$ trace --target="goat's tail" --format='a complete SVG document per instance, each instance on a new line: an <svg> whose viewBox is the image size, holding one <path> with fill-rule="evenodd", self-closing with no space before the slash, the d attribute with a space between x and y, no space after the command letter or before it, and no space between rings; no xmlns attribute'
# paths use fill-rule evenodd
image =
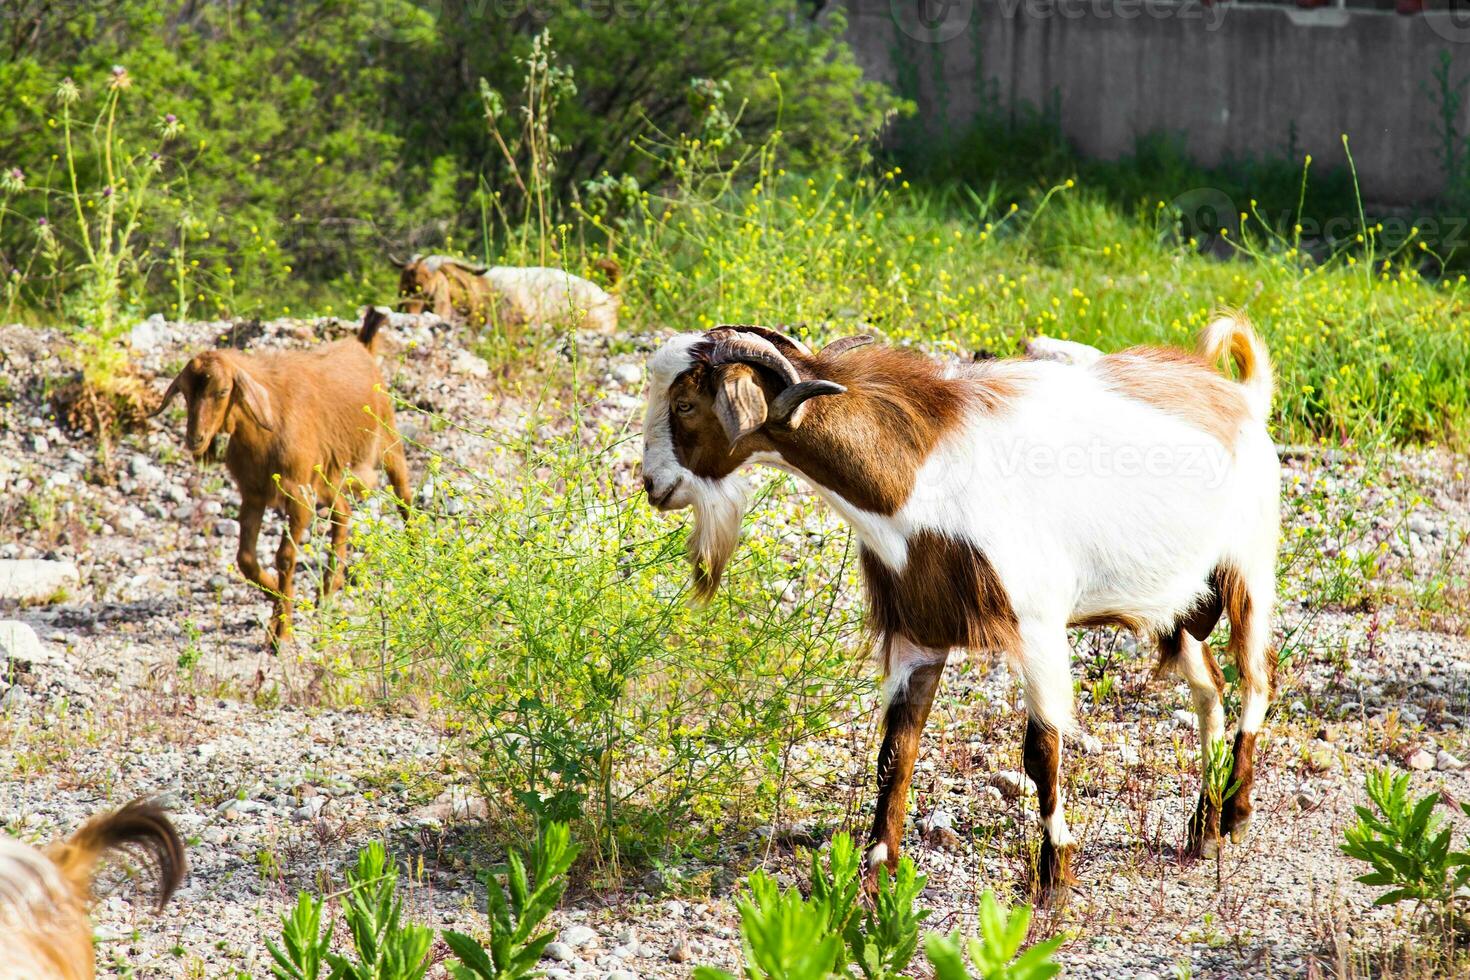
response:
<svg viewBox="0 0 1470 980"><path fill-rule="evenodd" d="M373 351L376 337L380 328L388 319L388 314L378 307L369 307L365 315L357 336L358 340L370 351Z"/></svg>
<svg viewBox="0 0 1470 980"><path fill-rule="evenodd" d="M1268 351L1247 318L1243 314L1233 311L1223 311L1200 334L1197 350L1200 356L1212 365L1219 367L1222 356L1228 353L1235 367L1236 378L1243 388L1253 414L1257 419L1265 419L1269 412L1274 386L1273 373Z"/></svg>
<svg viewBox="0 0 1470 980"><path fill-rule="evenodd" d="M45 853L56 866L80 902L89 903L92 878L99 860L110 852L121 850L141 852L156 866L159 882L158 907L165 905L181 882L187 867L183 843L164 810L156 804L145 800L134 800L115 812L92 818L70 837L47 848Z"/></svg>

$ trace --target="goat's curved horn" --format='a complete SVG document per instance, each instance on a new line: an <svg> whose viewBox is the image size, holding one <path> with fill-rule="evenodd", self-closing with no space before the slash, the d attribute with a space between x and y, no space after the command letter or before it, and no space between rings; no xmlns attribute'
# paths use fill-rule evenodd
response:
<svg viewBox="0 0 1470 980"><path fill-rule="evenodd" d="M757 325L740 324L726 326L730 329L759 336L773 343L777 348L788 347L803 356L812 356L812 352L806 344L797 339L772 328Z"/></svg>
<svg viewBox="0 0 1470 980"><path fill-rule="evenodd" d="M801 409L809 399L820 396L842 394L847 390L844 386L831 381L821 379L800 382L789 387L781 392L771 401L768 412L768 421L795 428L799 426L802 414Z"/></svg>
<svg viewBox="0 0 1470 980"><path fill-rule="evenodd" d="M820 353L824 356L835 356L852 349L872 343L874 338L869 335L863 334L841 338L830 343L823 347Z"/></svg>
<svg viewBox="0 0 1470 980"><path fill-rule="evenodd" d="M708 333L714 345L709 358L713 365L739 361L765 367L777 373L789 387L798 385L802 380L794 365L780 352L772 341L758 334L735 327L720 327Z"/></svg>
<svg viewBox="0 0 1470 980"><path fill-rule="evenodd" d="M181 390L181 380L183 373L182 371L170 384L158 405L153 411L149 413L148 417L153 418L159 416L167 407L176 395L180 394Z"/></svg>
<svg viewBox="0 0 1470 980"><path fill-rule="evenodd" d="M396 253L388 252L388 258L393 265L400 268L405 267L410 263L399 257Z"/></svg>

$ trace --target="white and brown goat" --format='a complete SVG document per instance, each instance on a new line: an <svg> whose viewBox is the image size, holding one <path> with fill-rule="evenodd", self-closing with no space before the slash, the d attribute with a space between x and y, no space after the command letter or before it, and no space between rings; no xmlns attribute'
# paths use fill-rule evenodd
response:
<svg viewBox="0 0 1470 980"><path fill-rule="evenodd" d="M647 496L660 510L695 509L690 548L697 594L711 595L736 544L749 493L736 471L745 463L764 463L799 476L852 525L860 544L869 619L885 674L886 731L878 761L878 801L868 852L868 869L897 861L916 749L948 656L956 648L1003 653L1023 677L1028 715L1023 765L1036 786L1044 830L1034 879L1042 895L1070 881L1067 858L1074 841L1065 822L1059 770L1063 735L1074 728L1069 627L1117 624L1158 640L1162 667L1176 670L1189 682L1205 752L1224 737L1223 677L1205 641L1224 612L1232 624L1229 647L1240 672L1241 715L1233 749L1235 790L1217 813L1203 793L1187 834L1195 852L1217 848L1221 832L1241 840L1250 819L1254 745L1268 708L1274 663L1269 646L1278 528L1279 463L1266 426L1273 386L1267 352L1245 319L1228 315L1213 322L1201 336L1198 353L1144 346L1102 357L1088 365L1021 359L946 366L912 352L867 345L865 336L834 342L815 354L799 342L762 327L734 326L674 337L650 359L643 476ZM1236 364L1238 383L1213 369L1227 352Z"/></svg>
<svg viewBox="0 0 1470 980"><path fill-rule="evenodd" d="M193 357L170 385L154 415L160 414L176 394L187 402L186 447L197 460L207 458L216 439L225 436L224 463L241 492L238 566L245 577L275 597L267 638L272 645L290 635L297 550L305 538L313 512L320 506L331 510L331 545L322 593L329 594L342 584L352 497L376 485L378 466L385 468L405 519L410 492L407 464L393 420L392 404L375 357L378 332L388 314L370 308L356 336L304 351L275 351L247 354L227 349L206 351ZM258 536L266 509L280 510L288 521L277 551L274 574L262 569L256 556Z"/></svg>

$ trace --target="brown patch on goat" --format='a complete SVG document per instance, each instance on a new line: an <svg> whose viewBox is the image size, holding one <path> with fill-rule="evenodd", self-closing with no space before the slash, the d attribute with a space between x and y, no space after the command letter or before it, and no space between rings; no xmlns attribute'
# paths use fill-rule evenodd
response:
<svg viewBox="0 0 1470 980"><path fill-rule="evenodd" d="M972 544L923 529L908 539L908 558L902 572L896 572L865 547L860 552L868 603L868 618L871 629L882 637L904 637L921 646L943 650L962 646L973 651L1020 651L1019 627L1013 607L996 571L983 553ZM885 649L885 675L894 666L887 662L891 650Z"/></svg>
<svg viewBox="0 0 1470 980"><path fill-rule="evenodd" d="M1151 405L1188 423L1214 437L1227 449L1233 451L1241 427L1250 417L1249 406L1239 386L1212 369L1209 364L1194 354L1179 349L1142 346L1103 356L1093 368L1120 393Z"/></svg>
<svg viewBox="0 0 1470 980"><path fill-rule="evenodd" d="M401 441L394 426L392 402L372 351L383 315L371 310L357 336L305 351L273 351L248 354L230 350L212 350L194 356L170 386L159 412L177 392L187 400L188 412L187 447L197 458L204 458L217 435L229 436L223 462L239 488L241 537L236 560L244 577L276 596L269 635L272 642L290 635L296 554L318 505L332 508L334 522L345 527L350 515L350 498L376 485L378 466L384 466L406 519L410 488ZM289 523L276 555L274 575L260 568L255 548L265 509L282 511ZM324 590L330 592L340 581L340 566L333 562ZM340 557L345 548L345 531L334 533L334 556Z"/></svg>
<svg viewBox="0 0 1470 980"><path fill-rule="evenodd" d="M1230 835L1243 831L1250 820L1253 810L1251 795L1254 779L1254 758L1257 733L1249 732L1237 732L1233 746L1233 764L1231 780L1236 786L1235 792L1225 799L1220 818L1220 829L1222 834Z"/></svg>
<svg viewBox="0 0 1470 980"><path fill-rule="evenodd" d="M895 514L909 497L919 469L944 437L959 427L973 410L1000 411L1017 392L1021 379L1005 371L1004 363L960 377L944 377L941 365L919 354L883 347L852 348L828 358L803 354L787 343L778 345L804 379L822 379L845 386L846 393L809 401L799 428L768 423L732 448L712 408L722 373L737 365L715 366L702 362L676 379L669 392L671 433L680 463L697 475L717 480L730 474L756 452L775 452L817 485L839 491L844 500L861 509L885 515ZM757 368L757 380L770 402L785 384L766 368ZM696 360L709 351L694 348ZM753 331L770 338L773 331Z"/></svg>
<svg viewBox="0 0 1470 980"><path fill-rule="evenodd" d="M51 845L39 853L16 841L5 841L0 850L0 931L6 938L7 967L18 972L5 976L43 976L65 980L91 980L95 975L95 956L88 913L92 900L92 878L101 858L118 851L142 853L156 868L158 875L158 908L162 908L181 882L187 866L183 844L164 810L151 803L135 801L110 814L93 818L69 838Z"/></svg>

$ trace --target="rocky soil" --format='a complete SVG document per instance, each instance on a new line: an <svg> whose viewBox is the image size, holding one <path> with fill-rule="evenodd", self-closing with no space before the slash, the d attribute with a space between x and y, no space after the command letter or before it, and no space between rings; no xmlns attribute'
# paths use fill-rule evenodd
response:
<svg viewBox="0 0 1470 980"><path fill-rule="evenodd" d="M267 603L234 572L236 495L220 469L197 470L181 453L177 410L101 452L95 440L65 427L53 396L68 371L63 338L46 331L0 326L0 621L0 734L0 818L8 833L38 843L70 830L92 813L139 795L161 796L190 840L190 875L172 905L155 915L145 893L116 873L106 876L96 919L103 976L268 977L264 943L299 888L335 881L360 845L379 838L415 868L409 906L427 924L471 931L483 918L483 891L473 877L481 805L451 771L441 730L412 710L346 709L321 692L320 658L298 649L270 658L261 651ZM1082 730L1065 751L1069 820L1080 841L1079 889L1065 908L1040 914L1037 929L1071 933L1062 955L1071 977L1354 976L1411 937L1400 914L1370 907L1374 892L1352 881L1361 871L1336 850L1371 766L1413 770L1416 790L1470 801L1470 643L1467 460L1441 451L1402 451L1386 459L1294 447L1288 454L1287 579L1278 632L1287 653L1276 710L1258 762L1257 817L1250 838L1215 862L1182 861L1176 850L1197 785L1193 716L1182 684L1148 681L1153 659L1125 634L1094 632L1078 642ZM985 888L1014 898L1036 822L1020 765L1018 688L1002 665L953 661L921 754L908 848L930 880L925 897L939 929L967 926ZM724 876L705 892L666 888L669 876L631 874L616 894L577 890L553 922L560 935L544 965L552 976L688 976L694 963L736 964L737 921ZM493 466L493 434L519 425L519 394L433 317L395 317L385 369L396 392L413 405L468 423L462 427L435 426L409 410L400 417L417 480L431 451L474 468ZM336 320L173 324L154 318L134 330L135 360L159 391L192 351L219 344L304 346L354 329ZM588 412L620 428L639 411L642 361L655 338L579 339L584 374L599 388ZM854 738L811 747L813 763L830 776L812 814L831 814L834 800L868 801L872 726ZM826 836L831 820L757 828L731 848L797 882L805 875L790 842ZM568 356L552 345L537 357Z"/></svg>

